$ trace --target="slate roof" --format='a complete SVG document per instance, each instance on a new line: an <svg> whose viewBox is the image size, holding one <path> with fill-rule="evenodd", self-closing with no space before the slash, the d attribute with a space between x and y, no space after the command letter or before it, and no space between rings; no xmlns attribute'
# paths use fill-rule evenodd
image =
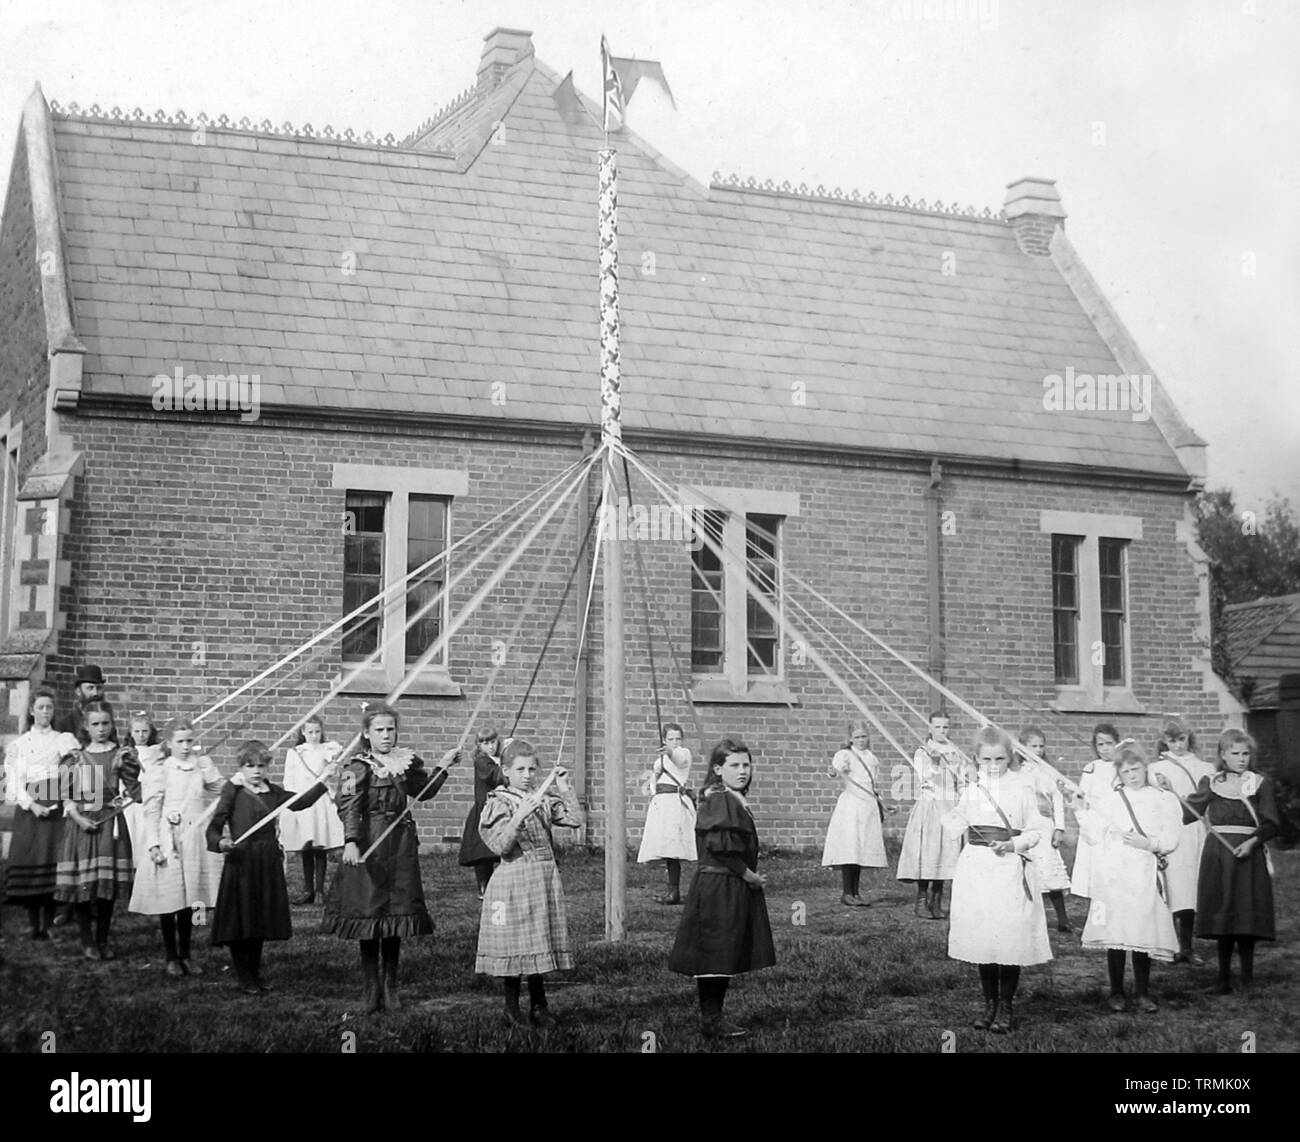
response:
<svg viewBox="0 0 1300 1142"><path fill-rule="evenodd" d="M1223 620L1228 655L1235 674L1248 688L1248 705L1253 709L1269 709L1278 707L1278 688L1281 675L1300 672L1300 593L1265 598L1249 603L1231 604L1224 607Z"/></svg>
<svg viewBox="0 0 1300 1142"><path fill-rule="evenodd" d="M555 99L560 77L531 56L514 65L496 91L462 101L445 120L391 148L214 129L196 146L191 127L55 116L56 149L77 329L86 346L84 393L153 395L152 377L173 371L259 374L263 406L363 408L588 425L598 424L596 161L604 139L593 116ZM1137 422L1127 412L1074 414L1043 410L1043 377L1073 366L1077 372L1122 372L1050 259L1025 255L1006 222L697 184L632 136L619 139L624 415L627 428L1119 469L1179 476L1184 470L1152 421ZM347 254L356 256L356 273L341 272ZM958 272L942 273L948 251Z"/></svg>

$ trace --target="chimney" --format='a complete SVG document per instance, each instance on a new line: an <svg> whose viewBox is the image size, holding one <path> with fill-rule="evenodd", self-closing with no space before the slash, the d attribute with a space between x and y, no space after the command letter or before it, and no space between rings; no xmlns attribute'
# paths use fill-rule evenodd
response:
<svg viewBox="0 0 1300 1142"><path fill-rule="evenodd" d="M499 86L505 73L519 61L533 54L531 32L498 27L486 36L480 64L477 74L477 88L481 91L490 91Z"/></svg>
<svg viewBox="0 0 1300 1142"><path fill-rule="evenodd" d="M1024 177L1008 185L1004 208L1004 212L1014 231L1021 250L1028 255L1048 256L1050 252L1050 241L1057 227L1063 225L1066 215L1053 180L1031 177Z"/></svg>

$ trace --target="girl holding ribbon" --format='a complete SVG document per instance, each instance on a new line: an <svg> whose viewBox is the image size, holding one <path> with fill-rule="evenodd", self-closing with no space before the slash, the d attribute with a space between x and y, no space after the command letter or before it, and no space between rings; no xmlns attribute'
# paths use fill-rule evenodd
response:
<svg viewBox="0 0 1300 1142"><path fill-rule="evenodd" d="M1110 991L1108 1004L1112 1011L1123 1012L1127 1006L1124 991L1126 953L1132 956L1135 1004L1141 1012L1154 1013L1158 1006L1148 993L1151 959L1172 963L1178 945L1169 906L1168 855L1180 845L1182 827L1177 802L1148 781L1149 756L1130 738L1117 745L1110 788L1095 782L1078 814L1083 843L1092 846L1089 915L1081 938L1084 948L1106 948Z"/></svg>

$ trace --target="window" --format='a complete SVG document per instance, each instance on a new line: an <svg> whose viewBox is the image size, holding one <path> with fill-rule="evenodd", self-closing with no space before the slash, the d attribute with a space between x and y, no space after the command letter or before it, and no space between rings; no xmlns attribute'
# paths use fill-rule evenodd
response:
<svg viewBox="0 0 1300 1142"><path fill-rule="evenodd" d="M1098 538L1101 628L1103 651L1103 684L1121 686L1126 684L1125 609L1125 556L1127 541L1108 538Z"/></svg>
<svg viewBox="0 0 1300 1142"><path fill-rule="evenodd" d="M746 545L747 574L756 589L780 613L779 566L777 543L781 520L776 515L754 514L746 517L747 540ZM747 592L747 653L750 674L776 673L778 668L779 624L772 614Z"/></svg>
<svg viewBox="0 0 1300 1142"><path fill-rule="evenodd" d="M1052 543L1053 624L1054 628L1055 674L1057 685L1077 685L1079 680L1078 663L1079 590L1078 585L1078 550L1081 537L1053 535Z"/></svg>
<svg viewBox="0 0 1300 1142"><path fill-rule="evenodd" d="M446 576L446 560L441 560L408 580L406 599L407 622L425 611L406 631L406 662L412 665L434 644L443 628L442 618L446 600L441 605L427 606L442 591ZM444 551L447 545L446 533L450 502L442 497L414 495L410 497L406 569L408 574L415 572ZM438 659L445 662L445 653Z"/></svg>
<svg viewBox="0 0 1300 1142"><path fill-rule="evenodd" d="M798 515L798 495L737 489L683 489L681 502L712 501L728 509L696 508L692 514L695 529L710 541L698 540L691 557L691 661L696 680L693 697L697 701L790 702L783 678L783 649L780 616L783 609L781 573L782 553L781 538L788 516ZM750 595L753 588L776 613Z"/></svg>
<svg viewBox="0 0 1300 1142"><path fill-rule="evenodd" d="M357 617L343 632L342 653L345 661L363 660L379 648L382 614L377 600L383 585L384 524L387 497L381 494L349 492L346 501L344 552L344 583L343 614L350 614L367 600L376 599L375 607Z"/></svg>
<svg viewBox="0 0 1300 1142"><path fill-rule="evenodd" d="M337 464L334 470L334 487L344 492L343 615L373 600L373 604L348 624L341 638L341 658L346 665L345 676L357 674L345 687L346 692L383 693L394 687L437 641L446 628L450 599L442 591L450 576L446 559L420 571L429 561L449 548L453 498L467 494L468 477L463 473L426 469ZM423 666L407 693L459 695L461 688L448 677L446 645ZM393 589L381 600L385 588L408 576L404 589ZM356 669L374 655L375 661Z"/></svg>
<svg viewBox="0 0 1300 1142"><path fill-rule="evenodd" d="M1143 538L1140 518L1045 511L1041 513L1041 530L1051 533L1051 569L1052 625L1057 708L1090 712L1145 712L1131 692L1131 641L1128 628L1129 593L1128 564L1131 543Z"/></svg>
<svg viewBox="0 0 1300 1142"><path fill-rule="evenodd" d="M725 584L722 558L702 539L692 554L691 628L692 636L692 669L698 673L719 674L723 673ZM722 546L725 514L713 511L695 512L696 524L712 543Z"/></svg>

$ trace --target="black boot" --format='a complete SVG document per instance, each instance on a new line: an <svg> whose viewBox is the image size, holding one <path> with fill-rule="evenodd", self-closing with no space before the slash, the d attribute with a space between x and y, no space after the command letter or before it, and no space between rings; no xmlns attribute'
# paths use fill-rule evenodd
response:
<svg viewBox="0 0 1300 1142"><path fill-rule="evenodd" d="M505 1014L507 1021L518 1026L528 1026L528 1021L522 1014L520 1008L521 976L504 977Z"/></svg>
<svg viewBox="0 0 1300 1142"><path fill-rule="evenodd" d="M109 935L115 903L112 899L96 901L96 910L95 940L101 959L110 960L116 958L116 954L109 943Z"/></svg>
<svg viewBox="0 0 1300 1142"><path fill-rule="evenodd" d="M1055 910L1058 932L1071 933L1073 929L1068 916L1064 896L1064 890L1056 890L1049 893L1049 898Z"/></svg>
<svg viewBox="0 0 1300 1142"><path fill-rule="evenodd" d="M941 920L946 917L942 907L943 895L943 880L936 880L931 882L931 888L927 902L930 918L936 920Z"/></svg>
<svg viewBox="0 0 1300 1142"><path fill-rule="evenodd" d="M253 995L261 995L250 967L249 961L248 940L231 941L229 947L238 987L244 994Z"/></svg>
<svg viewBox="0 0 1300 1142"><path fill-rule="evenodd" d="M316 853L314 848L308 847L300 851L305 891L292 899L291 903L296 906L308 905L315 902L315 883Z"/></svg>
<svg viewBox="0 0 1300 1142"><path fill-rule="evenodd" d="M384 1006L387 1010L396 1011L402 1009L398 993L398 970L400 954L401 937L386 937L381 940L382 964L382 985Z"/></svg>
<svg viewBox="0 0 1300 1142"><path fill-rule="evenodd" d="M998 1011L998 976L996 964L978 964L982 995L985 1003L983 1014L975 1020L972 1025L976 1030L988 1030L997 1019Z"/></svg>
<svg viewBox="0 0 1300 1142"><path fill-rule="evenodd" d="M378 939L362 939L360 943L360 948L364 986L363 999L363 1013L370 1014L381 1011L383 1007L383 997L380 979L380 951Z"/></svg>
<svg viewBox="0 0 1300 1142"><path fill-rule="evenodd" d="M998 1017L990 1026L990 1032L1005 1034L1013 1030L1016 1025L1014 1013L1014 999L1018 984L1020 969L1018 965L998 965L1000 1011Z"/></svg>
<svg viewBox="0 0 1300 1142"><path fill-rule="evenodd" d="M557 1021L549 1013L546 994L544 987L544 977L538 974L528 976L528 983L530 1002L529 1020L532 1025L544 1029L548 1029L554 1026Z"/></svg>

